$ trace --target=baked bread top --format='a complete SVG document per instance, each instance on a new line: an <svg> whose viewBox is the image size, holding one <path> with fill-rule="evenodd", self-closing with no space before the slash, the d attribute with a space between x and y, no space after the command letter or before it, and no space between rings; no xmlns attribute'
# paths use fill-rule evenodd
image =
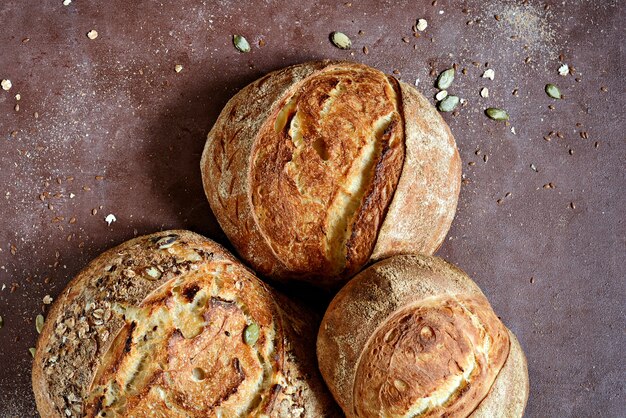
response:
<svg viewBox="0 0 626 418"><path fill-rule="evenodd" d="M314 355L298 339L310 342L315 322L306 310L297 309L310 323L292 322L281 305L294 312L282 298L279 304L274 293L218 244L188 231L168 231L134 239L108 251L96 259L71 282L50 311L37 346L33 370L33 383L38 409L43 417L74 416L105 417L148 416L189 417L266 415L271 416L311 416L330 415L334 406L318 378L312 361L302 357Z"/></svg>
<svg viewBox="0 0 626 418"><path fill-rule="evenodd" d="M522 417L528 394L528 377L525 357L515 336L503 325L478 287L465 273L437 257L415 256L395 256L377 263L357 275L333 299L323 319L318 336L318 359L323 378L348 417L436 417L440 416L463 417Z"/></svg>
<svg viewBox="0 0 626 418"><path fill-rule="evenodd" d="M324 286L332 286L353 275L370 260L399 253L419 251L431 254L442 243L454 215L460 184L460 161L453 137L439 113L412 87L368 66L351 62L318 61L300 64L268 74L244 88L227 103L208 136L201 163L204 188L216 218L240 254L258 272L277 279L300 279Z"/></svg>

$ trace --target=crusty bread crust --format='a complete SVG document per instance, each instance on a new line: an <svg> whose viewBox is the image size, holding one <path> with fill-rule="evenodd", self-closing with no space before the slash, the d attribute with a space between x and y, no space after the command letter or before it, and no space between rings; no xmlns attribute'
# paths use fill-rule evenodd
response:
<svg viewBox="0 0 626 418"><path fill-rule="evenodd" d="M52 307L37 345L32 376L38 411L44 417L95 416L105 410L108 416L147 416L213 416L217 414L236 415L246 412L271 416L334 416L336 408L310 360L315 326L314 316L305 309L284 308L289 302L265 285L223 248L210 240L188 231L166 231L131 240L102 254L73 279ZM251 342L243 336L249 323L259 325L258 337ZM293 311L307 320L297 319L300 336L294 332ZM227 366L219 368L219 373L209 373L209 367L219 363Z"/></svg>
<svg viewBox="0 0 626 418"><path fill-rule="evenodd" d="M438 112L412 87L365 65L349 62L318 61L300 64L271 73L245 87L227 103L208 136L201 163L204 189L216 218L242 258L261 274L281 280L294 279L305 280L321 286L335 286L353 275L369 261L395 254L419 251L430 254L440 246L450 226L456 207L460 185L460 158L450 131Z"/></svg>
<svg viewBox="0 0 626 418"><path fill-rule="evenodd" d="M436 257L419 255L394 256L376 263L354 277L333 299L323 319L318 336L317 351L319 366L327 385L348 417L392 416L428 416L521 417L528 397L528 377L525 358L517 340L496 317L480 289L464 272ZM369 390L378 393L376 399L367 396Z"/></svg>
<svg viewBox="0 0 626 418"><path fill-rule="evenodd" d="M405 145L406 151L402 173L384 222L379 232L377 241L371 259L377 260L400 254L433 254L442 244L454 218L461 184L461 161L453 135L440 114L423 95L406 83L400 82L405 124Z"/></svg>

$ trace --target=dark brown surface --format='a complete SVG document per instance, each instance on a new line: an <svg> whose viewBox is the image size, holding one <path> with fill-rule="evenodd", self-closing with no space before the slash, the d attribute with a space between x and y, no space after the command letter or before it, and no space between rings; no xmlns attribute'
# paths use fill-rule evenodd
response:
<svg viewBox="0 0 626 418"><path fill-rule="evenodd" d="M0 417L35 416L30 380L31 359L27 349L35 343L34 317L42 311L44 294L56 296L85 263L107 248L129 238L163 228L188 228L224 242L203 195L198 164L205 136L224 103L242 86L271 70L310 59L355 59L411 82L421 79L418 89L430 97L434 94L432 68L439 72L456 62L468 75L459 72L451 90L469 101L456 115L445 115L458 142L467 179L450 235L439 254L465 269L480 285L507 326L519 337L528 357L531 385L527 416L624 416L625 285L624 170L625 161L623 77L624 11L617 1L522 2L487 0L420 2L327 2L305 5L294 2L221 2L221 6L185 0L173 2L91 2L76 0L66 8L60 1L2 1L0 5L0 79L11 79L14 88L0 91L0 289L0 312L5 324L0 331ZM511 127L490 120L482 114L487 105L505 107L511 115ZM353 51L336 50L327 39L333 30L345 31L353 40ZM231 34L243 33L252 45L252 53L242 55L232 47ZM542 91L547 82L558 84L566 100L553 101ZM418 39L412 36L411 25L422 16L430 24ZM574 76L558 76L559 56L576 69ZM495 81L480 78L486 63L495 70ZM118 218L109 228L103 218L111 212ZM490 87L489 99L479 97L481 87ZM91 41L85 34L95 28L99 37ZM550 131L563 135L544 140ZM176 64L185 66L181 73L173 71Z"/></svg>

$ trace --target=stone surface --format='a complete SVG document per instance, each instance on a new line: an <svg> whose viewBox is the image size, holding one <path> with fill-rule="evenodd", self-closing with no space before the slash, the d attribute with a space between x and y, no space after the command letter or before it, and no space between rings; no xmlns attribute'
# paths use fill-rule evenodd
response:
<svg viewBox="0 0 626 418"><path fill-rule="evenodd" d="M207 133L226 101L239 89L270 70L311 59L350 59L369 64L414 85L433 101L436 74L457 63L456 79L448 91L467 102L445 116L458 142L466 178L450 236L438 253L466 270L482 287L506 325L516 333L528 357L531 385L527 416L623 416L626 283L624 208L625 165L623 72L624 12L618 1L442 1L416 1L222 2L74 1L64 7L62 1L5 0L0 3L0 79L11 79L11 91L0 90L0 288L0 314L5 321L0 333L0 418L36 416L30 381L31 357L27 349L36 343L35 316L48 310L41 300L47 293L56 298L68 281L91 259L107 248L135 236L166 228L188 228L225 243L202 192L198 161ZM332 31L341 31L352 39L352 50L338 50L328 39ZM483 112L489 106L508 110L510 125L488 119ZM241 54L232 45L232 34L243 34L251 44L251 53ZM547 82L557 84L565 100L552 100L543 92ZM306 291L322 311L328 295ZM415 38L412 27L422 17L429 26ZM561 77L558 69L566 62L575 72ZM480 78L487 67L495 70L494 80ZM108 226L104 219L111 213L118 219ZM489 98L480 97L482 87L489 87ZM85 36L92 30L99 32L95 40Z"/></svg>

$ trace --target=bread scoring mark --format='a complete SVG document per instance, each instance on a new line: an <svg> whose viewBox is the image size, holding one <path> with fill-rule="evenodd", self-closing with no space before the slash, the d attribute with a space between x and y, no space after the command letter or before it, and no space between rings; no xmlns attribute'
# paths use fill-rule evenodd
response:
<svg viewBox="0 0 626 418"><path fill-rule="evenodd" d="M389 113L375 122L372 134L352 163L344 184L340 186L328 210L326 241L327 257L336 268L336 275L345 269L347 257L346 244L352 233L352 221L357 211L361 205L374 174L373 168L380 159L382 146L381 141L383 135L390 125L395 113Z"/></svg>
<svg viewBox="0 0 626 418"><path fill-rule="evenodd" d="M276 256L292 274L338 276L361 266L372 252L380 220L390 201L401 170L404 152L403 129L399 112L400 106L397 88L382 72L357 64L330 65L290 89L261 130L251 153L251 198L255 216L261 232ZM364 203L372 195L376 195L376 208L370 218L363 218L354 232L354 222ZM350 241L366 254L358 258L348 256L347 245ZM375 170L382 164L380 181L374 184ZM401 158L383 158L383 149ZM347 266L350 260L361 265ZM385 189L384 193L378 193L379 188Z"/></svg>
<svg viewBox="0 0 626 418"><path fill-rule="evenodd" d="M159 402L170 410L186 414L205 414L248 415L266 409L272 398L272 381L276 379L282 363L282 343L276 340L277 333L271 316L259 315L262 305L271 301L255 294L251 296L258 301L251 305L238 297L234 290L236 281L247 280L227 263L214 263L182 278L170 282L148 297L139 308L117 306L118 310L123 311L127 322L101 364L87 400L86 416L126 416L130 413L141 415L141 411L153 410ZM246 325L252 322L260 324L262 332L254 347L244 344L242 334ZM199 367L204 371L203 379L194 379L193 371Z"/></svg>
<svg viewBox="0 0 626 418"><path fill-rule="evenodd" d="M398 310L379 326L367 343L358 363L354 389L354 408L357 416L398 416L407 417L468 416L488 393L508 355L508 332L492 311L485 299L473 297L440 296L430 298Z"/></svg>

